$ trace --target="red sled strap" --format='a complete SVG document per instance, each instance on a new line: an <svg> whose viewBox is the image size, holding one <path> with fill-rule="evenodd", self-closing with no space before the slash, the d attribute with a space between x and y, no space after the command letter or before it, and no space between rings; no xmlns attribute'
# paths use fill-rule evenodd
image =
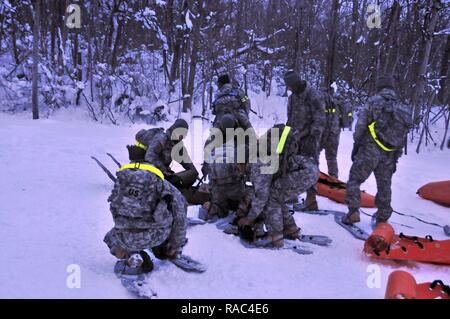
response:
<svg viewBox="0 0 450 319"><path fill-rule="evenodd" d="M404 271L395 271L390 274L387 285L385 299L450 299L450 290L449 286L444 285L442 281L436 280L431 283L430 282L418 284L412 275Z"/></svg>
<svg viewBox="0 0 450 319"><path fill-rule="evenodd" d="M395 235L392 226L386 223L380 223L366 241L364 247L365 255L376 258L396 260L409 260L430 263L450 265L450 240L434 240L430 235L424 238L420 238L415 236L407 236L402 233Z"/></svg>

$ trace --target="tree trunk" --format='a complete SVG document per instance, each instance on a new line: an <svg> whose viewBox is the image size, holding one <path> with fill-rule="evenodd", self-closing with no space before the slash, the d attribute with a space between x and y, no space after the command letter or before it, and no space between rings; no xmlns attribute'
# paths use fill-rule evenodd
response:
<svg viewBox="0 0 450 319"><path fill-rule="evenodd" d="M447 39L442 59L440 74L441 80L440 78L440 83L439 102L443 104L446 104L448 96L448 91L449 89L447 88L449 72L450 52L450 35L447 35Z"/></svg>
<svg viewBox="0 0 450 319"><path fill-rule="evenodd" d="M203 9L203 0L199 0L197 4L198 8L197 12L198 12L193 23L193 39L191 56L189 70L189 76L187 88L187 92L190 96L188 99L184 100L187 103L183 105L183 111L186 112L191 109L193 101L194 87L194 83L195 79L199 48L200 44L200 31L202 25L203 15L204 10Z"/></svg>
<svg viewBox="0 0 450 319"><path fill-rule="evenodd" d="M35 6L34 10L33 33L33 60L32 75L33 73L32 80L32 111L33 119L39 119L38 94L38 79L39 73L38 75L39 53L39 39L40 31L39 33L40 19L40 0L35 0L34 2Z"/></svg>
<svg viewBox="0 0 450 319"><path fill-rule="evenodd" d="M440 0L433 0L430 11L429 18L429 23L426 27L426 32L422 57L419 69L413 96L412 103L414 107L414 118L417 118L420 112L422 99L426 82L426 73L431 50L433 39L433 34L435 30L436 25L439 14L440 6Z"/></svg>
<svg viewBox="0 0 450 319"><path fill-rule="evenodd" d="M335 81L335 66L336 44L336 36L338 31L339 9L340 5L338 0L333 0L330 27L328 31L329 39L328 49L327 68L325 84L326 89L329 93L331 84Z"/></svg>

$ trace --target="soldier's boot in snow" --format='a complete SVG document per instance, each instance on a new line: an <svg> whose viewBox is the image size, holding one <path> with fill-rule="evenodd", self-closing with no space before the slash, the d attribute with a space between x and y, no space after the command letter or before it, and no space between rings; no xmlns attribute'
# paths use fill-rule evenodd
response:
<svg viewBox="0 0 450 319"><path fill-rule="evenodd" d="M302 209L302 211L317 211L319 210L318 205L316 198L316 191L314 190L309 189L307 192L306 200L305 201L304 206Z"/></svg>
<svg viewBox="0 0 450 319"><path fill-rule="evenodd" d="M135 275L137 274L148 273L152 271L154 267L153 263L150 257L145 251L141 251L141 252L133 254L128 258L126 263L127 265L126 269L124 271L125 274Z"/></svg>
<svg viewBox="0 0 450 319"><path fill-rule="evenodd" d="M129 257L127 261L127 265L132 268L136 268L141 267L142 263L143 263L143 259L140 254L136 253L134 253Z"/></svg>
<svg viewBox="0 0 450 319"><path fill-rule="evenodd" d="M267 235L261 238L257 239L254 243L255 247L266 248L282 248L284 244L283 239L283 235L281 234L274 234L268 233Z"/></svg>
<svg viewBox="0 0 450 319"><path fill-rule="evenodd" d="M372 222L372 227L375 228L378 224L383 223L387 223L388 221L388 219L382 217L381 214L380 215L378 211L377 212L373 214L371 224Z"/></svg>
<svg viewBox="0 0 450 319"><path fill-rule="evenodd" d="M283 235L285 239L290 240L296 240L300 238L300 230L301 230L298 226L294 225L293 225L286 227L283 231Z"/></svg>
<svg viewBox="0 0 450 319"><path fill-rule="evenodd" d="M352 210L348 212L347 215L342 218L342 223L346 224L347 225L352 225L355 223L361 222L360 221L360 215L359 211L355 210Z"/></svg>
<svg viewBox="0 0 450 319"><path fill-rule="evenodd" d="M211 223L217 221L218 217L217 215L211 213L212 211L211 204L212 206L211 202L205 202L199 209L198 218L208 222Z"/></svg>
<svg viewBox="0 0 450 319"><path fill-rule="evenodd" d="M254 228L254 230L256 238L260 238L264 236L265 235L264 224L261 222L259 222L255 224L253 228Z"/></svg>

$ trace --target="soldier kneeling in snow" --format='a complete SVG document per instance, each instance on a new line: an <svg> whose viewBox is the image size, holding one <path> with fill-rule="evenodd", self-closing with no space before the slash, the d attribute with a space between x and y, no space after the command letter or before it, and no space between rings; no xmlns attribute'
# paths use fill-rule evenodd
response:
<svg viewBox="0 0 450 319"><path fill-rule="evenodd" d="M182 248L186 242L187 212L187 203L179 191L170 183L165 180L162 172L157 168L144 160L137 146L127 146L131 163L121 167L117 173L117 178L112 192L109 198L110 208L114 221L114 227L106 234L104 241L110 249L111 254L120 259L127 259L127 266L122 273L134 274L149 272L154 268L150 256L143 250L152 249L156 257L162 259L168 258L173 259L181 254Z"/></svg>
<svg viewBox="0 0 450 319"><path fill-rule="evenodd" d="M250 179L254 188L254 193L251 199L251 208L247 216L240 219L238 223L241 233L241 237L248 240L248 227L252 225L255 230L258 220L262 220L268 231L265 236L254 241L255 245L259 247L283 247L283 238L294 240L300 237L300 230L285 203L293 197L297 198L298 194L304 192L315 184L319 175L319 169L313 159L297 154L297 146L295 142L289 135L290 127L283 125L277 125L260 138L260 143L263 139L267 139L267 154L262 154L260 145L257 162L250 164ZM268 172L263 169L267 165L269 158L280 158L276 172ZM271 143L272 140L279 141L278 145ZM272 139L272 134L277 134L277 139Z"/></svg>

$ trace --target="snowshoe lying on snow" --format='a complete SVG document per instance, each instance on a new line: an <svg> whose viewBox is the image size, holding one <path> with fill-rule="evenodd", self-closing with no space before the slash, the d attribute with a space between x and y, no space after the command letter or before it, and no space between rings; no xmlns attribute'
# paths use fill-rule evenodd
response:
<svg viewBox="0 0 450 319"><path fill-rule="evenodd" d="M181 269L188 272L192 272L201 273L205 272L207 268L206 267L205 265L197 261L196 261L190 257L185 255L181 255L176 258L170 260L172 263Z"/></svg>

